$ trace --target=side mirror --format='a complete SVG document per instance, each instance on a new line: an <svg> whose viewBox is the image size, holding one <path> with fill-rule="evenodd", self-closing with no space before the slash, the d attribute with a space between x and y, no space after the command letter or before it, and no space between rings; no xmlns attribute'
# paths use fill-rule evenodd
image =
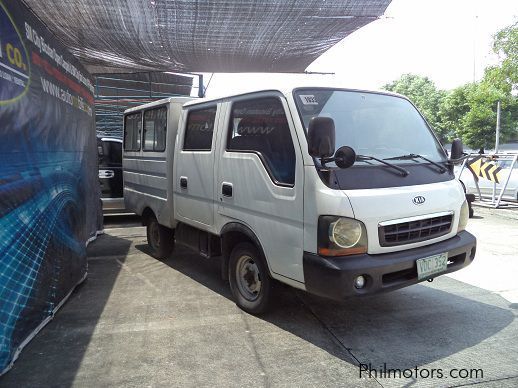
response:
<svg viewBox="0 0 518 388"><path fill-rule="evenodd" d="M342 146L336 151L334 160L336 165L340 168L344 169L350 167L355 163L356 159L356 155L355 150L348 146Z"/></svg>
<svg viewBox="0 0 518 388"><path fill-rule="evenodd" d="M321 158L325 158L333 156L335 149L335 127L333 118L323 117L314 117L309 121L308 134L308 151L311 156Z"/></svg>
<svg viewBox="0 0 518 388"><path fill-rule="evenodd" d="M463 155L463 145L461 140L457 138L458 139L454 139L452 143L450 155L450 159L455 160L461 158Z"/></svg>

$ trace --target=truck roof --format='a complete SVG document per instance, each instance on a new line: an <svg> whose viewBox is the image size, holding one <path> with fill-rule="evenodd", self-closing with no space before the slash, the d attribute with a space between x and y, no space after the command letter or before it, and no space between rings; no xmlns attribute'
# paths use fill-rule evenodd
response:
<svg viewBox="0 0 518 388"><path fill-rule="evenodd" d="M183 104L184 107L222 100L234 97L263 92L274 91L278 92L286 96L291 94L294 89L303 88L311 88L320 89L325 88L367 93L376 93L405 98L405 96L395 93L383 90L375 90L361 89L341 87L331 82L306 83L298 81L300 82L283 82L281 83L277 82L271 87L266 87L256 88L250 87L249 89L236 93L215 96L207 98L187 97L170 97L128 109L124 112L125 114L150 108L172 102L177 102Z"/></svg>
<svg viewBox="0 0 518 388"><path fill-rule="evenodd" d="M291 94L293 90L301 88L330 89L337 89L347 91L369 93L376 93L388 95L405 98L408 98L399 94L383 90L376 90L360 89L341 87L335 84L321 83L316 84L314 83L303 83L299 82L297 83L290 83L272 87L252 88L236 93L225 95L221 95L208 98L198 98L190 100L184 104L185 107L200 104L222 100L238 96L271 91L275 91L287 96Z"/></svg>
<svg viewBox="0 0 518 388"><path fill-rule="evenodd" d="M128 109L124 111L124 114L130 113L135 111L139 111L143 109L146 109L172 102L177 102L183 104L194 99L196 99L196 97L183 96L175 96L173 97L169 97L148 103L134 107Z"/></svg>

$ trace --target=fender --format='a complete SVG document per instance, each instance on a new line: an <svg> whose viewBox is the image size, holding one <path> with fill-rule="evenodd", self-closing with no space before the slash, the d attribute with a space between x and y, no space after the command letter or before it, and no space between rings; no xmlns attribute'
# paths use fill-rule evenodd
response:
<svg viewBox="0 0 518 388"><path fill-rule="evenodd" d="M230 252L228 247L224 239L224 235L230 232L235 232L240 233L248 237L254 244L258 249L260 254L267 266L271 278L272 272L269 265L268 261L265 256L264 251L260 242L255 233L247 226L241 223L237 222L228 223L221 229L220 234L222 241L222 255L223 259L221 269L221 274L223 279L228 280L228 265L230 256Z"/></svg>

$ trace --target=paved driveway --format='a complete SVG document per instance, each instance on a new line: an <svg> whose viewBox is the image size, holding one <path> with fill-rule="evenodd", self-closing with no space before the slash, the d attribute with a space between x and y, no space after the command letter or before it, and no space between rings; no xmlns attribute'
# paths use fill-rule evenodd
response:
<svg viewBox="0 0 518 388"><path fill-rule="evenodd" d="M12 370L0 380L0 386L248 386L388 386L455 386L481 382L486 387L518 386L518 326L516 320L518 302L505 293L509 279L517 278L518 221L485 214L471 221L470 228L479 236L479 248L474 265L453 277L440 277L434 281L383 295L337 303L280 286L274 311L262 317L254 317L239 310L231 300L228 286L219 278L218 261L204 259L179 248L168 260L160 261L148 255L145 243L145 230L131 220L119 224L112 220L105 234L89 247L89 277L52 321L23 352Z"/></svg>

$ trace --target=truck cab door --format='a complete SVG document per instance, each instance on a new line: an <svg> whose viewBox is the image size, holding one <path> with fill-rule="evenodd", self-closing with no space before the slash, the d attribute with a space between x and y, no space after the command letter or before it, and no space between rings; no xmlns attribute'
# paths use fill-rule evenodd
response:
<svg viewBox="0 0 518 388"><path fill-rule="evenodd" d="M225 116L221 121L221 131L218 135L219 143L216 192L218 230L227 223L234 222L240 223L251 229L257 237L265 254L270 271L274 277L289 279L301 284L304 280L302 263L303 251L303 180L304 176L302 156L293 121L285 99L280 93L268 92L233 98L226 106Z"/></svg>

